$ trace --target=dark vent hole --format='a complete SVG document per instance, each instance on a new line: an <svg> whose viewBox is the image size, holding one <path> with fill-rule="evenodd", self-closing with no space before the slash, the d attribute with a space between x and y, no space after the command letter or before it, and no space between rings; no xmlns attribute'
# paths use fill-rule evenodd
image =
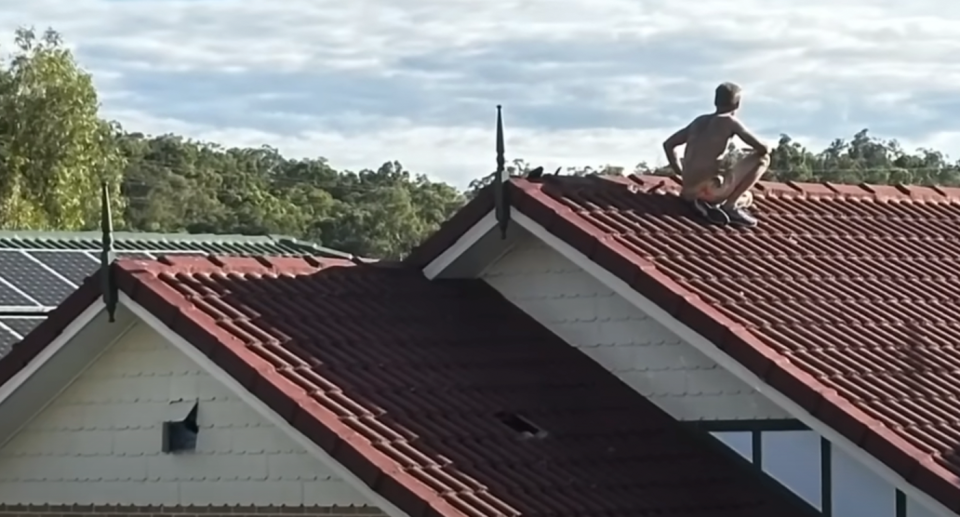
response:
<svg viewBox="0 0 960 517"><path fill-rule="evenodd" d="M509 412L503 411L495 414L496 418L516 432L520 434L524 437L532 437L541 438L547 436L545 431L522 416Z"/></svg>
<svg viewBox="0 0 960 517"><path fill-rule="evenodd" d="M180 421L164 421L162 430L163 434L162 452L169 453L192 451L196 449L197 439L199 431L199 427L197 422L198 404L195 403L190 410L184 419Z"/></svg>

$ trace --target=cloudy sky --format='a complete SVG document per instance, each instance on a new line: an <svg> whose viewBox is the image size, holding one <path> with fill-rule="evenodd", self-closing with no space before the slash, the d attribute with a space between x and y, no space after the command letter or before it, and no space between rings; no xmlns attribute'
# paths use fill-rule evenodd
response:
<svg viewBox="0 0 960 517"><path fill-rule="evenodd" d="M713 88L720 81L737 81L745 87L744 120L771 141L784 132L815 147L868 126L876 135L899 138L907 147L932 146L960 158L960 3L946 0L698 0L283 0L0 0L0 31L9 36L18 24L56 28L75 49L82 65L92 71L102 95L104 115L120 120L127 129L150 133L173 132L230 145L273 145L292 156L325 156L337 167L363 168L396 158L408 168L460 186L493 170L495 104L504 104L509 157L551 166L615 164L630 167L640 161L661 162L659 142L688 119L711 106Z"/></svg>

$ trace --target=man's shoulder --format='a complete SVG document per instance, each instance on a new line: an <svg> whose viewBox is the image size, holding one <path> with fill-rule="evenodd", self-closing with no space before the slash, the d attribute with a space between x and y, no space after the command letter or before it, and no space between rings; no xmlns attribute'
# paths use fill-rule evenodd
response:
<svg viewBox="0 0 960 517"><path fill-rule="evenodd" d="M741 121L732 113L710 113L712 114L703 115L703 122L710 120L710 126L719 131L733 130L743 125Z"/></svg>
<svg viewBox="0 0 960 517"><path fill-rule="evenodd" d="M733 113L719 113L712 112L699 115L692 120L691 124L701 124L713 121L719 121L737 123L738 120Z"/></svg>
<svg viewBox="0 0 960 517"><path fill-rule="evenodd" d="M703 130L709 128L710 132L717 131L723 131L739 124L739 121L731 114L706 113L695 117L688 127L692 130Z"/></svg>
<svg viewBox="0 0 960 517"><path fill-rule="evenodd" d="M711 113L706 113L697 116L692 120L691 124L697 124L711 119L715 114Z"/></svg>
<svg viewBox="0 0 960 517"><path fill-rule="evenodd" d="M711 120L712 114L706 113L708 114L703 114L696 117L689 123L687 127L694 132L699 132L703 128L708 125L710 120Z"/></svg>

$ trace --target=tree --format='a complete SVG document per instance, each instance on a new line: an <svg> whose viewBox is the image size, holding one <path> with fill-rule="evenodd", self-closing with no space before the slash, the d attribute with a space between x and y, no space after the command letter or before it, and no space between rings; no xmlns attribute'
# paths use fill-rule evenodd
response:
<svg viewBox="0 0 960 517"><path fill-rule="evenodd" d="M398 259L434 230L464 203L464 196L453 187L407 171L399 162L387 162L377 169L357 172L334 170L323 158L294 160L285 158L272 148L225 149L215 144L190 141L174 135L149 137L139 134L125 134L119 142L127 161L123 182L123 193L126 199L125 219L130 229L164 232L199 232L291 235L362 256Z"/></svg>
<svg viewBox="0 0 960 517"><path fill-rule="evenodd" d="M119 184L122 161L115 144L117 127L99 118L97 94L90 75L78 67L70 50L64 47L59 35L51 29L39 35L31 29L19 29L16 33L14 50L0 66L0 228L60 229L65 230L95 226L98 219L100 183L105 181L114 191ZM114 195L115 210L122 210L122 197Z"/></svg>
<svg viewBox="0 0 960 517"><path fill-rule="evenodd" d="M953 186L960 185L960 168L957 163L949 163L943 154L935 151L921 149L913 153L906 152L896 140L884 140L870 136L866 128L853 135L851 140L836 139L820 153L810 151L786 135L782 135L772 153L770 181L795 181L885 185L890 184L911 184Z"/></svg>

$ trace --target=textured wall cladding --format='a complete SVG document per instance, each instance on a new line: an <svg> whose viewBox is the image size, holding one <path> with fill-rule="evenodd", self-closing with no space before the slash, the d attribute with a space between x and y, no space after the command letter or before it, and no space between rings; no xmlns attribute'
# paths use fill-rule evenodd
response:
<svg viewBox="0 0 960 517"><path fill-rule="evenodd" d="M485 280L528 314L598 362L675 417L684 420L715 419L785 418L789 415L655 321L541 241L528 234L511 250L483 273Z"/></svg>
<svg viewBox="0 0 960 517"><path fill-rule="evenodd" d="M119 517L132 516L156 516L165 515L181 517L203 516L208 517L289 517L293 515L335 517L381 516L385 514L375 507L363 506L289 506L285 507L269 506L131 506L39 505L22 505L0 504L0 517L52 516L63 517L89 517L95 515L107 515Z"/></svg>
<svg viewBox="0 0 960 517"><path fill-rule="evenodd" d="M242 504L275 505L362 505L368 501L283 432L269 422L145 324L139 323L114 344L32 421L0 449L0 503L177 505ZM182 419L190 405L170 404L178 399L199 400L198 421L201 428L195 454L161 454L161 422Z"/></svg>

